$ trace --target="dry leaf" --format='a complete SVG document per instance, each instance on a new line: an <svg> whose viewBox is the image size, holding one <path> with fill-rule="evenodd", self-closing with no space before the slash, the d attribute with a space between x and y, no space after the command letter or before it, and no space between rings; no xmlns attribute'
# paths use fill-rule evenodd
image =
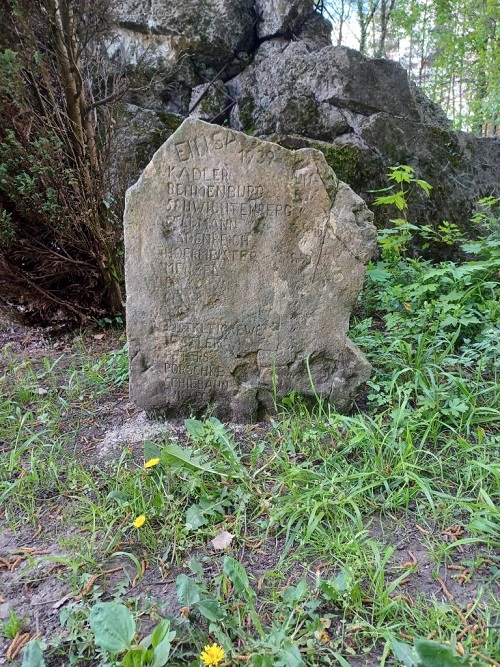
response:
<svg viewBox="0 0 500 667"><path fill-rule="evenodd" d="M93 337L96 340L102 340L105 336L104 332L99 334L94 334Z"/></svg>
<svg viewBox="0 0 500 667"><path fill-rule="evenodd" d="M224 530L219 533L215 538L210 541L215 549L226 549L231 543L234 537L234 535Z"/></svg>
<svg viewBox="0 0 500 667"><path fill-rule="evenodd" d="M62 598L54 603L52 606L53 609L58 609L63 605L74 597L72 593L66 595Z"/></svg>

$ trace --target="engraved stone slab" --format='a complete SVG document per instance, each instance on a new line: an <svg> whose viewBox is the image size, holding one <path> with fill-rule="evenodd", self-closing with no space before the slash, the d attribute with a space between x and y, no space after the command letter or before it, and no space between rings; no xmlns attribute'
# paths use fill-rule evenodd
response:
<svg viewBox="0 0 500 667"><path fill-rule="evenodd" d="M334 175L320 152L310 149L292 151L226 128L188 118L157 152L137 183L127 191L124 225L131 399L149 412L175 416L198 414L207 408L220 418L244 421L255 419L273 408L273 394L279 398L294 390L313 396L315 391L340 409L346 409L357 386L369 377L370 367L363 355L347 338L349 317L363 283L365 264L374 250L376 234L371 214L360 197Z"/></svg>

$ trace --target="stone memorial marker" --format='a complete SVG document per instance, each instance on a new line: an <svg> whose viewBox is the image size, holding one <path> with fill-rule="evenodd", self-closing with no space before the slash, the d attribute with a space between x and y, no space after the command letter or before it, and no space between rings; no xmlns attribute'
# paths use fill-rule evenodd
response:
<svg viewBox="0 0 500 667"><path fill-rule="evenodd" d="M346 409L357 386L369 377L370 366L361 352L347 338L349 318L363 282L366 263L374 250L376 234L371 214L362 200L334 175L320 152L310 149L292 151L226 128L188 118L156 153L136 184L127 191L125 219L126 280L131 399L149 412L173 416L190 416L209 408L217 417L239 421L254 420L273 408L273 396L282 397L294 390L313 396L315 392L341 409Z"/></svg>

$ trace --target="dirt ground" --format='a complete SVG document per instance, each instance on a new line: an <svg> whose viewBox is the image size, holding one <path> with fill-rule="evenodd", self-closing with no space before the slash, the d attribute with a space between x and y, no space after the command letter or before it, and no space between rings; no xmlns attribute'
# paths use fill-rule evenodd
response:
<svg viewBox="0 0 500 667"><path fill-rule="evenodd" d="M55 498L45 511L41 525L28 525L14 533L0 524L0 627L9 617L9 609L14 608L30 638L37 635L47 638L60 630L60 615L65 606L83 599L97 590L103 592L121 586L124 599L138 598L168 613L178 612L174 584L177 572L161 566L144 564L144 575L139 582L133 562L125 558L111 558L98 573L88 572L87 585L74 594L74 572L62 562L61 537L71 537L73 528L62 523L62 499ZM452 602L457 614L462 614L473 605L479 606L490 596L500 596L500 580L488 589L482 586L499 564L476 548L452 550L452 560L437 568L427 539L431 534L435 540L437 526L419 526L410 515L395 516L383 521L374 520L367 527L369 535L396 549L387 567L394 579L405 570L409 573L394 592L411 605L417 596ZM91 417L80 417L77 439L83 457L96 461L117 458L125 446L135 450L140 461L144 440L171 433L181 442L185 435L182 421L159 422L151 420L129 400L126 388L116 388L100 397ZM52 339L40 330L29 330L16 325L0 323L0 351L7 345L19 359L57 358L73 350L73 337L68 335ZM279 540L271 540L256 550L237 547L234 554L257 580L273 568L281 555L282 544ZM83 339L89 353L97 358L104 353L123 346L122 331L88 332ZM263 423L251 427L227 425L238 441L260 437L269 426ZM19 653L12 655L10 638L0 636L0 664L19 664ZM461 536L458 525L440 533L444 544ZM378 665L378 656L353 659L352 665ZM219 556L207 545L206 556L215 562ZM0 448L7 452L12 443L0 443ZM313 571L316 564L309 564L304 570ZM7 370L0 366L0 377ZM468 623L475 619L473 611Z"/></svg>

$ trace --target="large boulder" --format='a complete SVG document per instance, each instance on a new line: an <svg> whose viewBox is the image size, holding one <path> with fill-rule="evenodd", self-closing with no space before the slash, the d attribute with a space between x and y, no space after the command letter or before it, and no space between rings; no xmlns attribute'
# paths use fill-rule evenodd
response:
<svg viewBox="0 0 500 667"><path fill-rule="evenodd" d="M409 219L418 224L435 224L445 219L460 225L466 224L477 200L486 195L500 195L500 138L479 139L470 134L453 131L443 111L410 81L404 69L397 63L383 59L370 59L351 49L331 46L329 24L316 12L312 0L207 0L203 2L163 0L127 0L119 10L117 45L133 54L135 48L149 59L157 56L159 75L151 75L161 82L165 63L179 62L179 70L164 90L158 84L154 98L130 99L136 106L210 120L280 144L291 149L312 148L320 150L336 173L370 204L376 195L372 191L387 186L386 172L390 166L404 163L414 167L417 177L427 181L434 187L430 199L417 189L410 197ZM398 212L377 208L375 212L377 224L383 225Z"/></svg>
<svg viewBox="0 0 500 667"><path fill-rule="evenodd" d="M185 54L190 55L199 66L220 68L240 52L250 51L254 47L256 19L253 0L184 0L177 2L170 0L127 0L118 4L116 12L118 26L129 39L138 41L138 46L145 42L143 36L155 37L155 43L159 45L163 54L170 57Z"/></svg>
<svg viewBox="0 0 500 667"><path fill-rule="evenodd" d="M453 132L444 112L410 82L405 70L397 63L383 59L370 59L351 49L329 46L313 52L303 41L289 41L281 37L261 45L251 65L225 85L236 102L231 113L231 124L238 129L271 139L291 148L310 146L321 150L335 171L368 201L374 200L372 190L386 186L385 173L390 165L407 164L415 168L418 177L428 181L434 188L430 201L417 191L411 202L410 215L416 223L431 223L447 219L456 223L465 223L479 197L498 192L500 180L500 145L498 140L480 140L466 133ZM387 220L387 212L379 211L380 219Z"/></svg>

